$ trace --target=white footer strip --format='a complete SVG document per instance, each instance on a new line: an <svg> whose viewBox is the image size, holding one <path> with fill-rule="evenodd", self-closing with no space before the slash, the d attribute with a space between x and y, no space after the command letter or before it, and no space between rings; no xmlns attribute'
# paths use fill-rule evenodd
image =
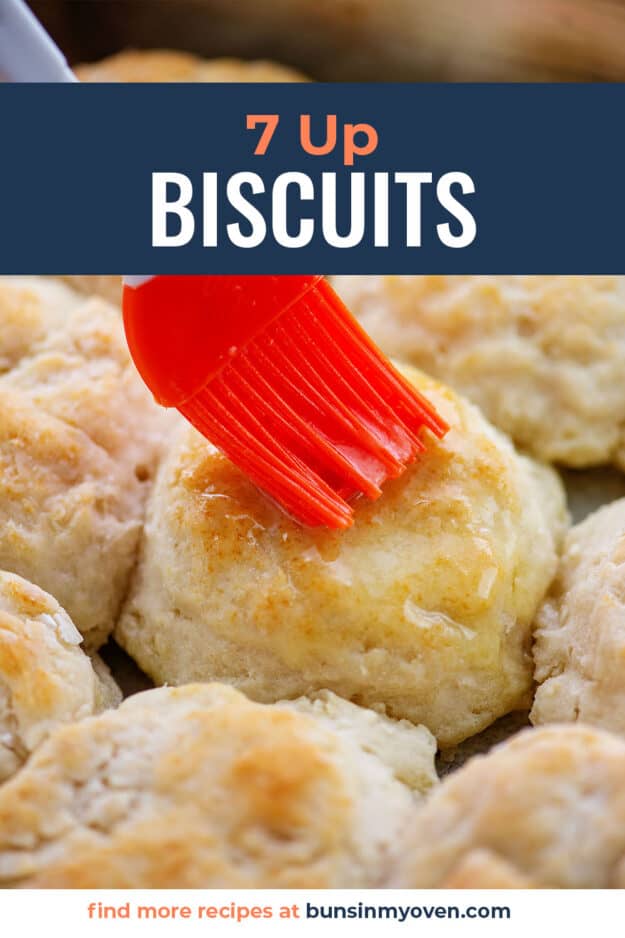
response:
<svg viewBox="0 0 625 938"><path fill-rule="evenodd" d="M501 935L507 938L526 938L530 935L561 934L572 928L575 934L600 928L602 938L622 935L623 891L428 890L288 891L259 890L61 891L4 890L0 898L1 930L3 935L19 936L40 933L49 938L77 938L120 936L213 936L243 935L258 938L292 935L358 937L425 934L442 938L482 938Z"/></svg>

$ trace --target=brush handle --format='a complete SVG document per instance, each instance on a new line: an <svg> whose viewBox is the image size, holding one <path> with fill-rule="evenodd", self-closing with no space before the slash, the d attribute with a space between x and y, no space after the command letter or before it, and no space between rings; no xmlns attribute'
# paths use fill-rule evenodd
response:
<svg viewBox="0 0 625 938"><path fill-rule="evenodd" d="M23 0L0 0L0 79L16 82L73 82L77 80L59 49Z"/></svg>

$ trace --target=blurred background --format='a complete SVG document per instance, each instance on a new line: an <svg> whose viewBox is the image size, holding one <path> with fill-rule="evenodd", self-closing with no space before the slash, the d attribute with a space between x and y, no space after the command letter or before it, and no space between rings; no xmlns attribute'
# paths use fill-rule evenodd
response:
<svg viewBox="0 0 625 938"><path fill-rule="evenodd" d="M625 0L397 0L31 0L31 5L73 64L94 60L127 48L164 48L185 50L208 56L267 57L298 68L319 80L534 81L625 81Z"/></svg>

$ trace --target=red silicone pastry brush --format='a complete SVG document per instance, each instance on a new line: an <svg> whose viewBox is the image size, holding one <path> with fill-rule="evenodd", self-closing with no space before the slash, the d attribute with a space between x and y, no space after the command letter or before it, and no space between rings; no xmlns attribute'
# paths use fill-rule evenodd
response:
<svg viewBox="0 0 625 938"><path fill-rule="evenodd" d="M350 499L357 495L378 498L384 480L399 476L424 448L423 430L442 438L448 427L428 401L398 373L368 337L326 281L320 276L160 276L125 278L123 305L127 338L136 366L159 403L177 409L208 439L295 519L306 525L345 528L354 523Z"/></svg>

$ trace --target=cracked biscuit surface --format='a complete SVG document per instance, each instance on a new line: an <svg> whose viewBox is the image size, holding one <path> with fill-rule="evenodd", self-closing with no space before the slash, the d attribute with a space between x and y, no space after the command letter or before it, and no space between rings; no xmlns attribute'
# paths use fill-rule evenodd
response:
<svg viewBox="0 0 625 938"><path fill-rule="evenodd" d="M436 375L477 403L493 423L511 435L519 445L542 460L580 467L611 463L625 469L625 390L622 379L625 368L625 277L596 276L366 276L332 278L334 286L382 350Z"/></svg>
<svg viewBox="0 0 625 938"><path fill-rule="evenodd" d="M625 888L625 742L612 734L585 726L560 725L526 730L484 756L477 756L441 784L416 816L402 854L401 864L391 885L401 888L453 888L467 883L484 888Z"/></svg>
<svg viewBox="0 0 625 938"><path fill-rule="evenodd" d="M406 373L435 404L452 428L442 443L429 439L427 451L401 478L387 483L381 500L357 504L355 525L345 532L303 528L284 515L231 464L194 431L184 427L163 464L151 496L138 570L116 633L121 644L157 683L181 684L199 680L219 680L235 685L254 699L269 702L327 688L353 701L429 727L441 745L451 745L484 728L501 714L526 704L531 684L530 625L556 568L556 549L565 519L562 485L552 471L518 456L505 438L454 392L410 369Z"/></svg>
<svg viewBox="0 0 625 938"><path fill-rule="evenodd" d="M50 595L16 575L0 571L0 784L15 773L31 753L56 726L90 716L108 707L115 707L121 700L121 693L100 660L93 661L80 649L81 637L68 615Z"/></svg>
<svg viewBox="0 0 625 938"><path fill-rule="evenodd" d="M55 731L16 777L0 789L0 884L7 886L78 888L133 888L358 887L379 884L395 854L400 833L413 815L421 795L436 781L433 765L435 742L426 729L392 721L326 695L315 701L269 706L254 704L234 690L217 684L150 690L127 699L119 709Z"/></svg>
<svg viewBox="0 0 625 938"><path fill-rule="evenodd" d="M135 556L148 486L170 424L170 416L153 402L130 361L118 311L99 298L88 298L51 278L0 278L0 568L15 572L50 592L69 613L89 649L99 648L113 628Z"/></svg>
<svg viewBox="0 0 625 938"><path fill-rule="evenodd" d="M537 617L534 651L538 687L530 717L535 724L580 721L603 727L625 735L625 498L600 509L570 530L555 580Z"/></svg>

